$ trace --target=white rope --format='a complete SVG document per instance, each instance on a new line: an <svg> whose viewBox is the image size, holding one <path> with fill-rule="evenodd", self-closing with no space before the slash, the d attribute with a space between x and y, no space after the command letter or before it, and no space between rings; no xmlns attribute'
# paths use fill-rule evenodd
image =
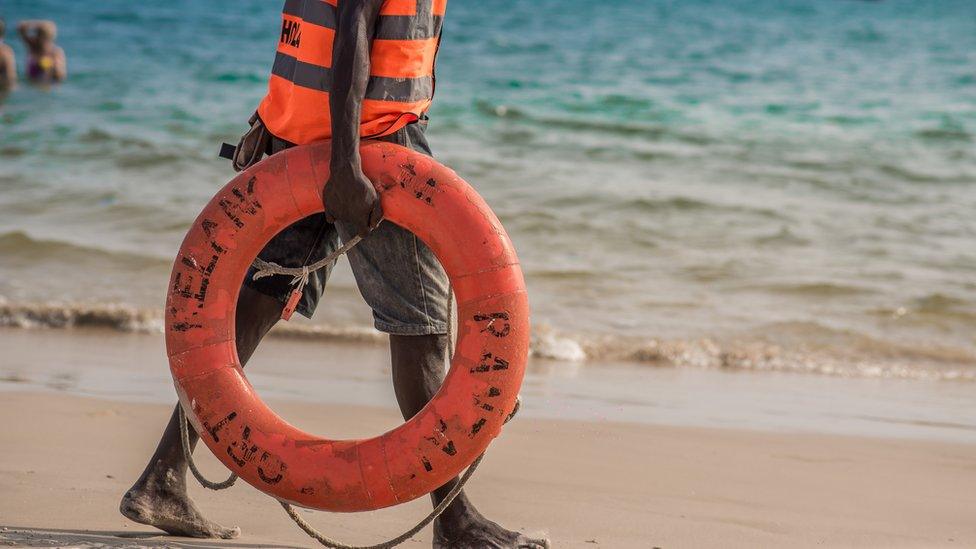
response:
<svg viewBox="0 0 976 549"><path fill-rule="evenodd" d="M232 473L228 479L220 483L216 483L206 479L198 469L193 460L190 447L187 420L181 403L178 407L178 412L184 458L185 458L194 477L199 481L202 486L215 491L226 489L234 485L238 477L236 474Z"/></svg>
<svg viewBox="0 0 976 549"><path fill-rule="evenodd" d="M252 265L258 270L252 277L253 281L273 275L289 275L295 277L293 283L298 281L303 278L307 281L309 273L331 265L334 261L357 245L363 238L359 236L355 236L341 246L336 250L321 260L311 265L304 266L299 268L288 268L272 262L268 262L256 257Z"/></svg>

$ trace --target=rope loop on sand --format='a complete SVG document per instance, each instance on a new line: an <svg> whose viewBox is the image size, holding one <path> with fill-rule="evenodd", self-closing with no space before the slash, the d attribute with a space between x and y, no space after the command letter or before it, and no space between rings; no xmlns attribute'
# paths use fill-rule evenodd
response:
<svg viewBox="0 0 976 549"><path fill-rule="evenodd" d="M476 458L453 486L448 494L428 515L411 529L390 540L376 545L360 546L348 545L328 537L317 530L301 517L292 505L283 501L278 501L291 519L308 535L322 545L331 549L388 549L398 546L415 535L441 515L461 493L466 483L470 480L485 456L486 452ZM516 405L505 421L506 424L513 419L520 409L520 400L516 400Z"/></svg>
<svg viewBox="0 0 976 549"><path fill-rule="evenodd" d="M471 464L454 485L446 497L422 520L409 530L393 539L376 545L360 546L348 545L328 537L317 530L301 517L292 505L279 499L279 503L299 528L322 545L331 549L388 549L398 546L415 535L441 515L460 494L483 460L485 453L481 453ZM359 243L363 238L357 235L323 259L312 264L296 268L290 268L256 258L252 265L257 270L251 279L256 280L275 275L293 276L292 284L300 292L308 281L310 273L328 266ZM239 477L234 473L225 481L217 483L208 480L200 472L193 461L189 442L188 425L184 409L178 405L181 436L184 456L193 475L203 487L213 490L223 490L233 485ZM453 289L449 286L448 297L448 343L449 353L452 357L454 352L453 305ZM515 407L504 422L508 423L520 409L520 400L516 400Z"/></svg>
<svg viewBox="0 0 976 549"><path fill-rule="evenodd" d="M466 483L470 480L485 456L486 452L477 457L454 485L446 497L422 520L411 529L390 540L376 545L360 546L348 545L328 537L317 530L301 517L291 504L278 500L280 504L292 520L308 535L322 545L331 549L389 549L397 546L411 538L432 522L446 510L462 491ZM516 400L516 405L504 422L507 423L513 419L520 409L520 400Z"/></svg>
<svg viewBox="0 0 976 549"><path fill-rule="evenodd" d="M422 520L414 527L393 539L376 545L360 546L348 545L325 536L300 517L294 507L284 501L278 501L289 516L303 531L322 545L331 549L388 549L398 546L415 535L441 515L462 491L464 486L474 473L486 454L482 453L472 463L452 488L448 495Z"/></svg>

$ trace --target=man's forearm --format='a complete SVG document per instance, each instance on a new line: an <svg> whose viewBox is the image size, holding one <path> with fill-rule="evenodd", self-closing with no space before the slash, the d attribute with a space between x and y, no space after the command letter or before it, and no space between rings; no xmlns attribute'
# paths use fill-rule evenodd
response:
<svg viewBox="0 0 976 549"><path fill-rule="evenodd" d="M333 49L332 84L330 90L330 101L332 132L333 136L331 166L333 170L361 170L359 151L361 113L370 71L370 43L382 0L347 0L338 3L337 26Z"/></svg>

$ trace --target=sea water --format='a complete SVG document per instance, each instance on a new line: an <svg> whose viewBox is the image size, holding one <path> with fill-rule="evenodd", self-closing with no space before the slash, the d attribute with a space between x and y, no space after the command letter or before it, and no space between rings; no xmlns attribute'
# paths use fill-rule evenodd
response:
<svg viewBox="0 0 976 549"><path fill-rule="evenodd" d="M439 59L429 138L436 155L477 188L500 217L514 241L526 273L536 330L534 353L569 360L627 360L659 365L815 372L836 375L976 381L976 5L969 1L705 1L456 0L450 3ZM221 141L235 142L264 93L279 31L280 2L262 0L166 2L3 0L0 9L23 71L23 49L13 29L20 18L53 18L70 67L67 83L47 90L24 85L4 97L0 110L0 323L27 326L97 323L124 329L157 329L170 266L186 229L211 196L234 172L215 155ZM292 330L367 338L370 319L345 265L336 274L316 318Z"/></svg>

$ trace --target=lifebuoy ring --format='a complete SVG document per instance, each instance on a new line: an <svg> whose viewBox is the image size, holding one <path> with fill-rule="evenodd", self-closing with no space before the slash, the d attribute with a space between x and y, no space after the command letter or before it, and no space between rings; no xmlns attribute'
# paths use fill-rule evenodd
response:
<svg viewBox="0 0 976 549"><path fill-rule="evenodd" d="M495 215L479 195L451 170L428 157L391 143L373 142L362 145L363 170L379 191L386 220L403 226L427 243L442 263L452 283L457 300L458 342L449 373L439 392L421 412L397 428L375 438L360 440L329 440L304 433L278 416L262 401L244 375L235 346L235 309L240 287L252 260L277 232L305 216L322 211L321 192L328 175L329 143L318 143L278 153L238 175L209 202L185 237L171 276L165 316L167 352L178 395L189 419L215 456L248 483L282 501L313 509L348 512L378 509L418 498L451 480L487 448L514 407L524 374L529 342L529 310L523 277L512 243Z"/></svg>

